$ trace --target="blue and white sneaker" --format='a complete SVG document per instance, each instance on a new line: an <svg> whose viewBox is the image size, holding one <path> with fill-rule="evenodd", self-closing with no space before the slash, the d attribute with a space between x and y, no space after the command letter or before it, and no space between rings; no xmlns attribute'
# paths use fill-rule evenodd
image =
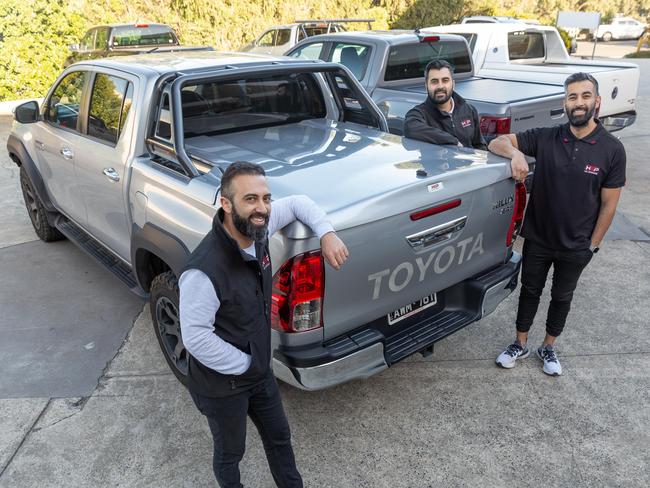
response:
<svg viewBox="0 0 650 488"><path fill-rule="evenodd" d="M549 375L554 376L560 376L562 373L562 368L560 363L557 357L556 352L554 347L550 345L546 345L538 348L537 353L538 357L543 361L543 372Z"/></svg>
<svg viewBox="0 0 650 488"><path fill-rule="evenodd" d="M496 359L496 364L504 368L509 369L514 367L517 359L523 359L529 356L529 349L524 346L522 347L518 342L514 342L507 347Z"/></svg>

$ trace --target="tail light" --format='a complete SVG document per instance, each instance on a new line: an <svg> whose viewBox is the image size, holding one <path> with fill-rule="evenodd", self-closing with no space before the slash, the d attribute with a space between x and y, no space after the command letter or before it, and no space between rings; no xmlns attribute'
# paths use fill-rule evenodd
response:
<svg viewBox="0 0 650 488"><path fill-rule="evenodd" d="M320 250L301 254L290 259L284 263L274 276L271 309L271 324L274 329L285 332L301 332L322 327L322 307L324 291L324 264Z"/></svg>
<svg viewBox="0 0 650 488"><path fill-rule="evenodd" d="M480 116L480 131L485 136L496 136L510 133L511 121L510 117L486 116Z"/></svg>
<svg viewBox="0 0 650 488"><path fill-rule="evenodd" d="M149 26L149 24L143 23L136 23L134 26L134 27L139 28L148 28Z"/></svg>
<svg viewBox="0 0 650 488"><path fill-rule="evenodd" d="M516 183L514 197L514 209L506 240L507 247L510 247L518 235L524 216L524 212L526 205L526 186L522 183Z"/></svg>
<svg viewBox="0 0 650 488"><path fill-rule="evenodd" d="M437 42L441 39L440 38L439 36L425 36L421 38L420 37L420 42Z"/></svg>

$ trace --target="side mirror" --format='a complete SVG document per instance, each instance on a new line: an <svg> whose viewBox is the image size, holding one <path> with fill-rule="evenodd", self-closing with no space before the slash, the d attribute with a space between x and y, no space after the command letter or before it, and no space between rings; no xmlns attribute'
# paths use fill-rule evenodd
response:
<svg viewBox="0 0 650 488"><path fill-rule="evenodd" d="M22 104L16 107L14 111L14 117L17 122L25 124L37 122L39 119L39 104L35 101L31 101Z"/></svg>
<svg viewBox="0 0 650 488"><path fill-rule="evenodd" d="M80 49L79 44L71 44L69 47L70 51L73 52L79 52Z"/></svg>

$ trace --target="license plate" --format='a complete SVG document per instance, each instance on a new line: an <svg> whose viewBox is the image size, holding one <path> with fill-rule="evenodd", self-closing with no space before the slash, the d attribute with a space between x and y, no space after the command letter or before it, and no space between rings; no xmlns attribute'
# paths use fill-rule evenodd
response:
<svg viewBox="0 0 650 488"><path fill-rule="evenodd" d="M429 307L434 306L437 302L437 298L436 293L433 293L408 305L401 307L387 315L388 325L392 325L402 320L412 316L420 312Z"/></svg>

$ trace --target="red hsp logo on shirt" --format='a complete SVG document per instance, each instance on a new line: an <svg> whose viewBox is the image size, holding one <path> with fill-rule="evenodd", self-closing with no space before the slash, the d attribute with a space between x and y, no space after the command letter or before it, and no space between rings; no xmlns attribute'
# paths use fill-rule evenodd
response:
<svg viewBox="0 0 650 488"><path fill-rule="evenodd" d="M586 164L584 172L587 173L597 175L599 174L600 168L592 164Z"/></svg>
<svg viewBox="0 0 650 488"><path fill-rule="evenodd" d="M265 254L262 260L262 266L265 270L270 264L270 259L268 254Z"/></svg>
<svg viewBox="0 0 650 488"><path fill-rule="evenodd" d="M472 123L471 119L464 119L466 120L462 120L461 123L462 127L464 128L468 127L472 125Z"/></svg>

